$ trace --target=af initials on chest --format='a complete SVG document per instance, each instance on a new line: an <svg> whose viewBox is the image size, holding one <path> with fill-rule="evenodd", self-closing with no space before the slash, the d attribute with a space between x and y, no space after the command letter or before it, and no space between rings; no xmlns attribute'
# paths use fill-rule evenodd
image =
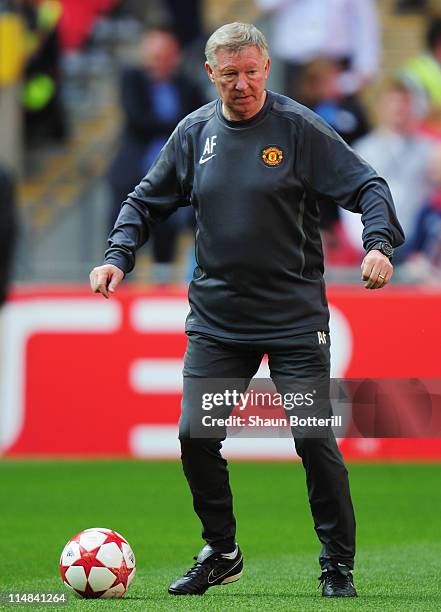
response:
<svg viewBox="0 0 441 612"><path fill-rule="evenodd" d="M214 151L216 144L217 135L213 135L206 138L204 148L201 156L199 160L199 164L202 165L204 164L214 157L215 157L216 153Z"/></svg>

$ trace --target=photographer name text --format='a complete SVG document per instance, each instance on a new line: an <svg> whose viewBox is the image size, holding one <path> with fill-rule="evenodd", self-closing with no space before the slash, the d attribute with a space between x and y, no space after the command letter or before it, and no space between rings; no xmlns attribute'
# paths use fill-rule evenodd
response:
<svg viewBox="0 0 441 612"><path fill-rule="evenodd" d="M331 427L342 427L342 419L341 415L324 418L314 416L300 417L297 415L291 415L288 417L263 417L256 415L250 415L246 417L234 415L224 418L219 418L208 415L202 416L202 425L205 427Z"/></svg>

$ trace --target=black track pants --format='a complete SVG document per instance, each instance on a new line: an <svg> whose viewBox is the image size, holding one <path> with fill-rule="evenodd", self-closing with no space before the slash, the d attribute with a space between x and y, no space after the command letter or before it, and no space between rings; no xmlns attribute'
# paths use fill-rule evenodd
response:
<svg viewBox="0 0 441 612"><path fill-rule="evenodd" d="M184 385L179 435L183 468L193 496L194 508L202 523L202 536L208 543L226 551L234 549L236 527L227 464L220 452L225 436L205 438L192 435L191 420L202 411L200 402L195 402L194 388L197 383L200 389L201 379L239 379L250 380L256 373L264 354L268 354L271 376L279 392L288 379L329 380L329 337L326 333L326 342L320 341L318 332L309 332L304 334L281 339L251 342L217 338L202 334L190 333L184 364ZM320 563L323 569L331 563L342 563L352 568L354 563L355 547L355 520L349 487L348 474L331 429L322 437L295 437L295 446L305 469L309 500L316 532L322 544Z"/></svg>

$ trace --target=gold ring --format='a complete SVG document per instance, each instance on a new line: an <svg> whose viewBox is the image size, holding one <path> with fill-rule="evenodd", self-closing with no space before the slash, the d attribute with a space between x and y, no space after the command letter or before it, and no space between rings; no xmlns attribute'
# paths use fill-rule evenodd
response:
<svg viewBox="0 0 441 612"><path fill-rule="evenodd" d="M385 276L384 276L380 274L379 273L378 278L381 278L383 281L385 278Z"/></svg>

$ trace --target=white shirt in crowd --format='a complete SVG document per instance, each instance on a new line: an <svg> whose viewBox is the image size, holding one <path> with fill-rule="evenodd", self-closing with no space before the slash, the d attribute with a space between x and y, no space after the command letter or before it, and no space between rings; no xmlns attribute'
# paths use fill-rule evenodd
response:
<svg viewBox="0 0 441 612"><path fill-rule="evenodd" d="M324 57L332 59L352 58L352 73L347 75L348 85L345 89L355 91L359 84L374 77L378 71L380 52L380 29L375 0L256 0L257 5L264 11L273 13L272 18L271 47L273 54L283 60L300 64L304 64L318 57Z"/></svg>
<svg viewBox="0 0 441 612"><path fill-rule="evenodd" d="M360 156L373 166L380 176L385 178L390 188L394 201L398 218L407 238L411 235L414 229L417 215L427 200L433 188L429 178L429 171L430 161L434 152L434 144L428 139L416 135L407 137L388 130L379 128L356 142L353 146ZM361 251L362 247L361 235L363 228L360 215L341 209L342 222L345 228L348 238L353 246Z"/></svg>

